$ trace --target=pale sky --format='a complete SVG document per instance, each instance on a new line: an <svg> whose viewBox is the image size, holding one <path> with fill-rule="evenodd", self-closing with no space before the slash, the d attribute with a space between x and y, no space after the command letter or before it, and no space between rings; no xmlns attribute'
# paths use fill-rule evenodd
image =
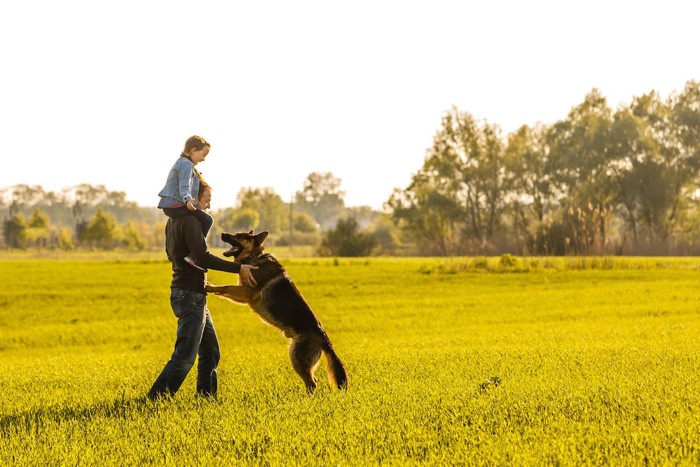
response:
<svg viewBox="0 0 700 467"><path fill-rule="evenodd" d="M271 187L287 202L311 172L331 172L342 181L347 206L367 205L380 209L395 187L405 188L422 163L443 115L452 105L503 129L504 135L523 124L552 123L563 118L596 86L613 106L630 104L631 98L656 89L664 99L673 91L681 91L688 80L700 80L700 4L697 0L631 1L599 0L573 1L381 1L112 1L27 1L0 3L0 138L3 142L0 187L26 183L57 191L80 183L102 184L111 190L125 191L129 200L154 207L167 174L189 136L199 133L213 145L207 160L197 167L214 188L213 209L233 205L241 187Z"/></svg>

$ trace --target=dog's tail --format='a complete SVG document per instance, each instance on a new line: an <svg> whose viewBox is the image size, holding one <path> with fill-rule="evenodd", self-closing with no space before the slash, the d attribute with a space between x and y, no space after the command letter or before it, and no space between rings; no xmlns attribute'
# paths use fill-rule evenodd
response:
<svg viewBox="0 0 700 467"><path fill-rule="evenodd" d="M328 377L331 384L336 386L339 389L347 389L348 385L348 379L346 371L341 361L335 352L329 339L327 337L322 348L326 360Z"/></svg>

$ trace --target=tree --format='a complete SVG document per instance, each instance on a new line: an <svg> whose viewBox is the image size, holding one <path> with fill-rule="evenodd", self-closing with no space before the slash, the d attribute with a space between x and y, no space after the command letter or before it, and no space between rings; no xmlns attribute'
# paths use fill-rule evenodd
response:
<svg viewBox="0 0 700 467"><path fill-rule="evenodd" d="M609 128L612 121L612 112L607 105L607 101L596 88L585 96L584 102L573 108L566 119L556 123L549 132L547 143L550 149L549 169L553 184L558 190L560 204L566 198L566 204L579 205L591 201L595 204L604 204L597 198L601 193L606 196L604 174L601 169L605 165L607 154L607 143L609 139Z"/></svg>
<svg viewBox="0 0 700 467"><path fill-rule="evenodd" d="M27 223L27 228L25 232L27 243L41 247L45 247L55 242L55 234L50 229L48 216L37 207L35 207L33 212Z"/></svg>
<svg viewBox="0 0 700 467"><path fill-rule="evenodd" d="M57 239L57 246L61 249L67 251L75 250L75 246L73 242L73 235L70 229L66 228L61 228L58 234Z"/></svg>
<svg viewBox="0 0 700 467"><path fill-rule="evenodd" d="M293 214L293 228L295 232L308 233L312 233L317 231L318 227L314 219L307 213L297 212L295 211Z"/></svg>
<svg viewBox="0 0 700 467"><path fill-rule="evenodd" d="M319 252L322 256L336 256L347 257L368 256L371 252L374 246L374 239L370 233L359 231L359 225L355 219L350 218L345 220L338 220L336 227L328 231L322 241Z"/></svg>
<svg viewBox="0 0 700 467"><path fill-rule="evenodd" d="M361 228L365 227L374 223L382 217L382 213L373 209L369 206L363 205L365 206L357 206L347 207L344 209L345 217L351 217L357 220L359 225Z"/></svg>
<svg viewBox="0 0 700 467"><path fill-rule="evenodd" d="M124 245L129 248L138 251L142 251L145 247L145 242L138 230L133 222L129 222L123 230L123 234L122 234Z"/></svg>
<svg viewBox="0 0 700 467"><path fill-rule="evenodd" d="M4 221L4 236L7 248L26 248L27 244L26 232L27 226L26 220L21 213L11 207L10 212L10 216Z"/></svg>
<svg viewBox="0 0 700 467"><path fill-rule="evenodd" d="M12 199L19 207L28 206L32 206L44 198L45 192L41 186L31 186L24 184L20 184L12 187Z"/></svg>
<svg viewBox="0 0 700 467"><path fill-rule="evenodd" d="M549 174L548 162L549 158L549 148L546 141L548 128L541 124L531 128L525 124L509 136L505 156L504 164L506 171L506 178L504 186L506 190L505 203L511 206L511 211L513 231L516 240L523 239L529 241L534 226L543 222L546 215L555 210L554 189Z"/></svg>
<svg viewBox="0 0 700 467"><path fill-rule="evenodd" d="M80 240L87 242L94 247L109 249L113 248L116 236L116 222L113 216L99 208L94 216L88 224Z"/></svg>
<svg viewBox="0 0 700 467"><path fill-rule="evenodd" d="M49 221L48 216L44 213L36 206L32 215L28 221L28 227L32 228L45 229L49 227Z"/></svg>
<svg viewBox="0 0 700 467"><path fill-rule="evenodd" d="M549 149L548 168L553 194L559 207L556 221L565 223L562 228L564 232L577 232L580 226L578 213L586 213L592 210L603 215L595 215L597 232L585 237L602 246L607 244L607 214L609 206L614 203L616 192L615 184L611 181L609 168L611 160L610 143L611 128L613 124L612 111L608 106L605 98L596 88L586 94L585 101L571 109L566 119L555 123L547 134L547 145Z"/></svg>
<svg viewBox="0 0 700 467"><path fill-rule="evenodd" d="M614 200L618 204L636 245L642 242L657 252L667 251L667 246L673 234L679 230L690 199L697 188L696 181L699 167L700 153L691 136L698 130L685 126L696 122L692 115L700 116L700 98L692 105L693 86L689 84L684 93L672 97L665 102L654 92L634 98L630 106L619 110L615 114L607 143L608 157L605 173L614 183Z"/></svg>
<svg viewBox="0 0 700 467"><path fill-rule="evenodd" d="M224 229L231 232L242 231L246 231L257 228L260 224L260 217L259 212L251 208L228 209L219 221L219 222Z"/></svg>
<svg viewBox="0 0 700 467"><path fill-rule="evenodd" d="M259 224L250 228L260 228L275 232L286 230L284 227L288 225L287 216L287 210L286 205L280 196L271 188L242 188L237 195L237 210L241 210L248 209L257 212L259 216Z"/></svg>
<svg viewBox="0 0 700 467"><path fill-rule="evenodd" d="M500 140L498 127L486 123L480 124L469 114L453 108L443 116L441 129L435 135L432 147L428 150L422 169L412 177L412 182L406 190L395 190L386 206L392 211L392 219L401 222L429 247L438 248L443 255L467 251L482 247L489 242L500 225L504 204L505 173L503 144Z"/></svg>
<svg viewBox="0 0 700 467"><path fill-rule="evenodd" d="M671 111L668 120L669 130L666 134L671 136L669 145L676 151L668 151L666 159L675 176L674 188L677 195L671 215L674 222L674 227L679 228L687 212L694 210L693 199L697 199L697 195L700 184L698 178L700 171L700 81L689 81L682 92L678 94L672 94L667 104Z"/></svg>
<svg viewBox="0 0 700 467"><path fill-rule="evenodd" d="M672 109L670 117L670 122L673 134L677 135L679 146L678 159L683 162L685 166L692 169L691 175L695 174L700 167L700 82L691 80L686 85L683 91L679 94L672 96L669 104Z"/></svg>
<svg viewBox="0 0 700 467"><path fill-rule="evenodd" d="M491 239L499 223L503 205L504 171L504 148L499 136L501 130L496 126L477 122L470 114L453 107L443 118L442 127L435 136L432 148L428 152L423 171L434 180L434 184L439 187L443 196L452 200L463 211L462 229L467 238L483 244Z"/></svg>
<svg viewBox="0 0 700 467"><path fill-rule="evenodd" d="M656 107L654 94L638 98L631 108L622 108L615 113L607 142L608 156L604 166L605 177L611 182L612 199L631 234L635 245L640 241L640 233L646 232L645 236L650 240L654 236L653 231L667 231L666 227L654 225L665 216L661 214L671 195L669 183L663 181L662 145L656 136L656 132L653 128L648 113L651 107Z"/></svg>
<svg viewBox="0 0 700 467"><path fill-rule="evenodd" d="M95 186L88 184L81 184L74 187L73 191L73 195L76 201L82 204L92 206L96 206L108 197L108 191L103 184Z"/></svg>
<svg viewBox="0 0 700 467"><path fill-rule="evenodd" d="M345 192L340 189L341 179L335 178L331 172L325 173L313 172L308 175L304 183L303 189L295 193L295 206L297 210L310 214L322 228L327 228L335 224L337 220L342 214L345 206L344 201Z"/></svg>
<svg viewBox="0 0 700 467"><path fill-rule="evenodd" d="M395 255L400 254L401 240L400 229L393 223L388 215L385 214L378 216L370 228L374 239L375 247L372 252L379 255Z"/></svg>
<svg viewBox="0 0 700 467"><path fill-rule="evenodd" d="M291 214L292 229L279 236L276 240L275 245L300 246L304 245L311 246L318 246L320 241L320 228L316 221L310 214L293 210Z"/></svg>
<svg viewBox="0 0 700 467"><path fill-rule="evenodd" d="M451 198L440 192L440 187L436 186L434 181L420 172L413 175L411 184L404 190L395 189L386 205L391 212L391 218L399 226L409 232L421 243L424 254L436 254L447 255L456 253L460 241L456 235L456 225L459 221L462 213L459 205Z"/></svg>

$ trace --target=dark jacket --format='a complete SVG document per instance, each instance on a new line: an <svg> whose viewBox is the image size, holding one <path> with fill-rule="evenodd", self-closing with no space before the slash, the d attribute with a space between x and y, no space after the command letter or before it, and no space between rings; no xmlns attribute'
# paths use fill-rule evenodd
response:
<svg viewBox="0 0 700 467"><path fill-rule="evenodd" d="M185 262L184 257L190 255L196 260L198 265L204 268L234 273L239 273L241 264L219 258L209 253L207 247L206 242L202 234L201 222L194 215L186 215L180 217L168 219L165 230L167 258L171 261L173 273L171 287L191 290L203 293L205 292L204 286L207 274L198 270Z"/></svg>

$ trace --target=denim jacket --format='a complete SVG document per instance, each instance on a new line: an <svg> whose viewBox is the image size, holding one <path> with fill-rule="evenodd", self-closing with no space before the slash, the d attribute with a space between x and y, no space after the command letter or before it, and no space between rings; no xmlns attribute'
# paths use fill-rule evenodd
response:
<svg viewBox="0 0 700 467"><path fill-rule="evenodd" d="M158 194L161 198L158 204L158 208L162 208L185 204L191 199L197 200L200 181L198 174L194 169L194 164L186 157L180 156L172 167L168 175L166 183L162 190Z"/></svg>

